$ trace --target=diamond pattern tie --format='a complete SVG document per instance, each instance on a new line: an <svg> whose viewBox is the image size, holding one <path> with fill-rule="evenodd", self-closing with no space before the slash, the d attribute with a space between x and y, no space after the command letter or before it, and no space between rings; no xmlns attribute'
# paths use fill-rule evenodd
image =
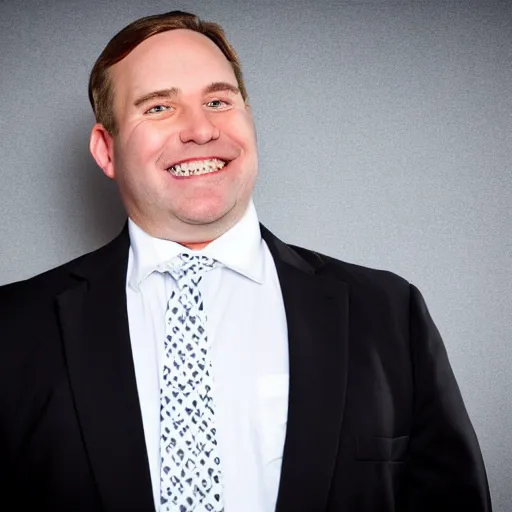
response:
<svg viewBox="0 0 512 512"><path fill-rule="evenodd" d="M206 331L206 317L203 307L203 301L198 286L204 274L216 266L217 262L211 258L200 255L181 254L157 270L169 273L176 281L178 290L171 293L165 318L166 325L165 352L160 378L160 405L161 433L160 442L161 470L160 511L179 512L199 511L218 512L223 511L222 477L217 447L212 390L212 374L209 350L210 346Z"/></svg>

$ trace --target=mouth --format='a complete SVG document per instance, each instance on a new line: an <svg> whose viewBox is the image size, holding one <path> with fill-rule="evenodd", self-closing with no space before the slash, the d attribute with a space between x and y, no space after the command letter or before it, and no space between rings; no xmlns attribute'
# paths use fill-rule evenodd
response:
<svg viewBox="0 0 512 512"><path fill-rule="evenodd" d="M210 159L192 160L176 164L168 168L167 170L172 176L183 178L183 177L198 176L217 172L223 169L229 162L227 161L216 158Z"/></svg>

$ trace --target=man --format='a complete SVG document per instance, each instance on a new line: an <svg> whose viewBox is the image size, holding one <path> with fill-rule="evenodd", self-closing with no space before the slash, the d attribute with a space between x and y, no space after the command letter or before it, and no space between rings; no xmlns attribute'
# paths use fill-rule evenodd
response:
<svg viewBox="0 0 512 512"><path fill-rule="evenodd" d="M91 72L90 97L97 120L89 140L92 155L107 177L116 180L129 219L121 234L107 246L39 276L0 289L3 316L0 322L0 478L3 501L13 500L16 510L89 511L211 510L232 512L287 511L490 511L491 505L482 457L441 340L418 290L394 274L352 265L284 243L259 224L251 198L258 168L256 136L240 65L221 28L187 13L174 12L135 21L110 40Z"/></svg>

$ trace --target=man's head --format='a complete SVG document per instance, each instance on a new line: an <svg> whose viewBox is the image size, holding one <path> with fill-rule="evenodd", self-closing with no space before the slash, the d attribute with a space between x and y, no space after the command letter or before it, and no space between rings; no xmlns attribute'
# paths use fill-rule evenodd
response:
<svg viewBox="0 0 512 512"><path fill-rule="evenodd" d="M127 26L110 41L98 59L91 73L89 95L97 121L91 133L90 149L95 159L106 175L117 181L128 214L139 226L151 235L183 242L199 242L215 238L235 224L243 214L251 197L257 173L256 135L238 58L219 25L201 22L196 16L179 11L141 19Z"/></svg>

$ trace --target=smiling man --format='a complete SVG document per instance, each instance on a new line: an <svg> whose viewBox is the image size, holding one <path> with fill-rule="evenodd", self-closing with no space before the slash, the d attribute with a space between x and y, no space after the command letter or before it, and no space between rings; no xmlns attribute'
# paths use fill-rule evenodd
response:
<svg viewBox="0 0 512 512"><path fill-rule="evenodd" d="M90 137L90 151L105 175L116 181L129 218L121 234L107 246L39 276L0 288L0 452L0 489L5 500L16 502L16 510L87 511L364 512L491 511L489 492L480 450L440 337L418 289L396 275L351 264L283 243L259 223L252 196L259 166L255 128L238 58L219 25L202 21L192 14L175 11L134 21L111 40L94 65L90 80L90 99L97 120Z"/></svg>
<svg viewBox="0 0 512 512"><path fill-rule="evenodd" d="M94 127L91 138L91 152L107 176L116 180L129 216L144 231L153 236L178 242L199 242L216 239L240 220L249 204L257 173L256 135L250 108L241 93L233 67L218 46L203 34L186 28L162 32L143 41L124 58L109 68L109 77L115 90L111 107L116 124L113 136L102 122Z"/></svg>

